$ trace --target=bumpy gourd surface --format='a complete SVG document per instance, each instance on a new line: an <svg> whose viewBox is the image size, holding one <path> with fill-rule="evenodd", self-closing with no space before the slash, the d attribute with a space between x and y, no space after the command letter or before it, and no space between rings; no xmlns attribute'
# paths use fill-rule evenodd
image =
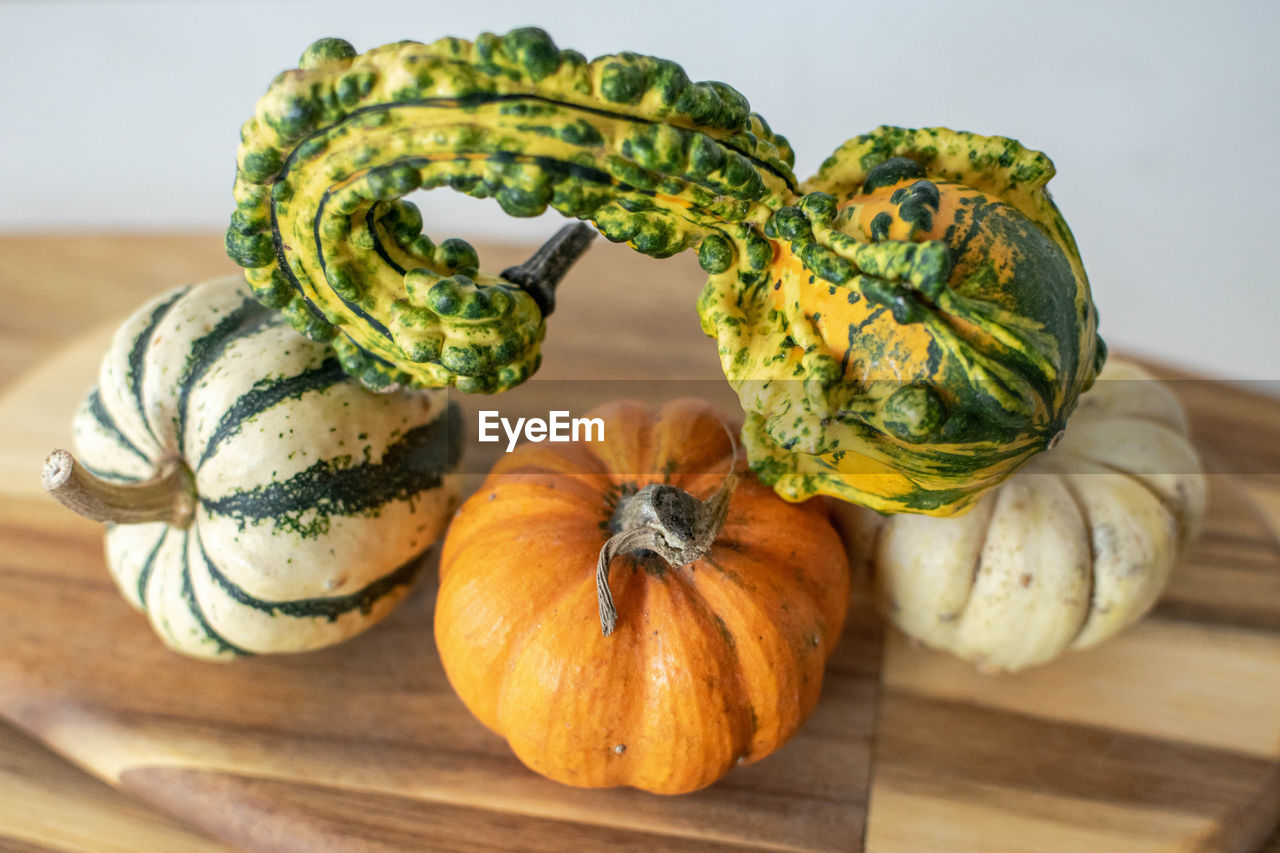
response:
<svg viewBox="0 0 1280 853"><path fill-rule="evenodd" d="M455 486L443 476L456 467L462 447L458 409L439 392L372 393L342 371L330 348L299 337L280 316L257 303L238 279L224 279L171 291L145 305L121 326L103 362L98 384L83 403L72 424L77 455L91 474L115 483L148 481L163 460L177 459L190 470L197 500L194 520L184 529L161 522L108 525L106 537L107 564L124 597L147 615L163 642L183 654L219 659L252 653L301 651L338 642L377 622L404 597L421 564L419 554L441 534L455 501Z"/></svg>
<svg viewBox="0 0 1280 853"><path fill-rule="evenodd" d="M800 499L823 493L885 511L954 514L1050 443L1062 429L1079 393L1090 385L1103 356L1088 286L1072 237L1042 186L1054 172L1049 159L1010 140L939 129L913 130L886 127L847 142L822 167L795 205L778 210L764 232L776 241L774 260L764 272L736 271L712 277L700 300L704 328L719 339L722 365L748 414L743 436L755 471L787 498Z"/></svg>
<svg viewBox="0 0 1280 853"><path fill-rule="evenodd" d="M754 471L789 500L825 493L887 511L954 514L1050 443L1104 358L1088 286L1071 234L1043 188L1054 170L1048 158L1007 139L934 129L883 128L842 145L807 184L795 181L791 149L734 89L719 83L692 83L674 62L626 53L586 61L578 52L559 50L541 30L523 29L498 37L389 45L358 56L346 41L323 39L304 52L301 69L278 77L244 128L228 248L265 304L283 308L299 330L334 343L346 368L371 384L455 385L466 391L500 391L522 381L536 369L544 326L533 300L517 286L479 272L475 251L456 238L436 243L420 233L421 216L402 196L416 189L445 186L479 197L493 197L512 215L536 215L548 207L595 224L607 237L659 258L693 247L710 279L697 304L705 331L717 339L721 364L748 415L743 435Z"/></svg>
<svg viewBox="0 0 1280 853"><path fill-rule="evenodd" d="M507 35L388 45L357 56L349 44L334 38L315 43L303 54L300 70L283 73L259 102L256 116L243 126L235 191L238 206L227 234L228 252L248 270L247 279L263 303L284 309L296 327L318 340L332 339L347 368L371 384L455 385L467 391L499 391L525 380L536 368L544 323L534 301L518 287L479 272L476 252L459 238L436 243L421 233L421 215L401 197L415 190L446 186L478 198L493 197L512 216L535 216L550 206L568 216L591 220L610 240L625 241L646 254L664 258L698 242L710 232L706 224L762 223L793 185L789 149L731 88L718 83L692 83L675 63L629 53L588 61L576 51L560 51L541 30L525 29Z"/></svg>

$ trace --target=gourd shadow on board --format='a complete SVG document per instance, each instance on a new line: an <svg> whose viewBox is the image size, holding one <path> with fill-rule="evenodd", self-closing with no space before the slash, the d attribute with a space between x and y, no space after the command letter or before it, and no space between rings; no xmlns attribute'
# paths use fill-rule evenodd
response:
<svg viewBox="0 0 1280 853"><path fill-rule="evenodd" d="M330 347L300 337L282 317L254 301L240 276L170 290L141 307L117 331L93 388L73 419L73 439L79 461L60 450L45 464L44 485L72 509L106 523L106 565L125 599L146 613L154 630L169 647L188 656L224 660L247 654L305 651L340 642L381 620L405 597L422 564L421 553L440 537L457 500L453 472L460 460L462 431L458 408L440 391L371 392L342 371Z"/></svg>
<svg viewBox="0 0 1280 853"><path fill-rule="evenodd" d="M418 189L444 187L496 201L511 215L534 216L548 208L592 223L608 238L660 259L693 247L710 278L697 303L701 319L747 415L744 438L753 471L789 500L825 493L886 511L955 514L1050 443L1104 358L1088 284L1070 233L1043 187L1054 171L1049 159L1010 140L939 129L881 128L842 145L808 183L796 181L791 148L736 90L719 82L693 83L674 62L625 52L592 59L559 47L540 29L524 28L499 36L390 44L361 54L341 39L321 39L272 84L243 130L227 251L241 264L256 295L312 337L333 341L344 367L373 386L397 383L495 393L523 381L537 368L544 327L537 303L514 281L480 272L475 250L457 238L437 243L421 233L422 217L402 196Z"/></svg>
<svg viewBox="0 0 1280 853"><path fill-rule="evenodd" d="M743 469L722 417L704 401L683 399L655 407L624 401L597 408L590 416L605 419L605 441L556 445L524 444L500 461L451 523L442 552L434 631L445 672L459 697L483 724L505 738L523 764L561 783L585 787L631 786L657 793L683 793L710 785L736 765L763 759L793 735L818 702L825 665L842 628L849 597L848 562L821 502L787 503ZM674 550L685 556L667 563Z"/></svg>
<svg viewBox="0 0 1280 853"><path fill-rule="evenodd" d="M974 663L985 671L1013 671L1045 663L1066 651L1092 647L1138 621L1156 603L1178 561L1200 529L1206 508L1206 481L1181 407L1168 388L1131 363L1111 362L1069 420L1063 440L985 496L968 513L949 519L904 514L886 517L847 505L839 509L842 534L868 560L879 609L908 636Z"/></svg>

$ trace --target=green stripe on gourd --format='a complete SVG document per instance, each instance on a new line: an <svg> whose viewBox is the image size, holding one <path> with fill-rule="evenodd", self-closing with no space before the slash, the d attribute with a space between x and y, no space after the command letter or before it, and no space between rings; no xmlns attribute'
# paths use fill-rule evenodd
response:
<svg viewBox="0 0 1280 853"><path fill-rule="evenodd" d="M442 468L437 462L451 451L456 457L463 427L458 417L444 417L409 430L384 448L378 461L369 460L369 445L365 445L365 461L356 461L348 454L333 458L318 459L309 467L287 478L215 495L206 492L200 496L200 508L212 518L233 520L240 530L265 523L303 538L314 538L328 534L332 517L373 514L390 501L405 501L441 485Z"/></svg>
<svg viewBox="0 0 1280 853"><path fill-rule="evenodd" d="M794 187L790 149L734 90L720 83L691 83L675 63L629 53L587 61L575 51L560 51L540 30L524 29L499 37L388 45L358 56L343 41L327 39L303 53L302 68L277 78L243 129L236 184L237 207L227 234L227 248L264 304L283 309L297 328L318 339L332 339L345 367L371 384L454 385L468 391L499 391L521 382L536 369L544 319L533 300L516 285L479 271L476 252L461 239L434 241L421 233L421 215L401 197L416 190L446 187L480 198L493 198L512 216L534 216L551 207L569 217L590 220L607 236L658 258L674 254L738 222L761 225Z"/></svg>
<svg viewBox="0 0 1280 853"><path fill-rule="evenodd" d="M122 365L112 365L116 372L105 386L112 389L127 387L132 393L137 413L142 416L142 425L153 442L156 436L150 424L146 419L142 393L143 360L156 328L171 308L185 293L185 288L179 288L158 302L147 315L140 311L129 319L130 324L143 323L141 330L132 336L126 362ZM122 373L125 378L122 383L118 378Z"/></svg>
<svg viewBox="0 0 1280 853"><path fill-rule="evenodd" d="M166 644L186 654L218 659L249 653L300 651L339 642L381 619L403 598L421 564L420 554L440 536L456 498L452 477L461 453L462 430L459 411L439 390L372 393L342 371L331 348L298 336L284 317L252 301L242 281L231 277L158 297L124 322L104 360L97 387L86 398L72 426L81 472L105 487L146 488L159 471L179 471L169 501L188 506L185 520L108 523L106 542L109 569L124 596L145 613Z"/></svg>
<svg viewBox="0 0 1280 853"><path fill-rule="evenodd" d="M90 393L85 402L86 415L90 418L105 432L118 443L121 449L125 450L144 464L150 466L150 461L146 455L133 444L116 423L113 417L107 412L99 390L95 387Z"/></svg>
<svg viewBox="0 0 1280 853"><path fill-rule="evenodd" d="M335 356L325 359L319 366L288 377L269 377L257 380L252 388L244 393L221 417L217 426L210 435L204 449L196 462L197 468L215 452L221 442L241 431L247 421L286 400L295 400L310 392L321 391L343 380L346 376Z"/></svg>

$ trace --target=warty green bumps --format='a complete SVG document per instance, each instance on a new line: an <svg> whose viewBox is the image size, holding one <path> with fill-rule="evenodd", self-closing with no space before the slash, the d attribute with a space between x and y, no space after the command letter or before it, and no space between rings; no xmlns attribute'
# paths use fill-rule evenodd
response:
<svg viewBox="0 0 1280 853"><path fill-rule="evenodd" d="M883 127L841 145L809 182L796 181L791 148L735 89L718 82L694 83L673 62L625 52L593 59L557 47L542 30L526 28L500 36L391 44L359 55L342 40L324 39L304 52L300 68L277 77L243 129L228 247L260 300L281 310L307 335L332 342L345 368L371 385L455 386L465 391L504 391L537 369L545 319L528 293L512 282L480 271L476 253L461 239L431 240L406 193L441 187L495 200L512 216L536 216L548 207L594 224L605 236L660 259L692 247L711 276L697 303L705 332L716 339L721 365L747 413L744 439L754 470L788 499L828 494L886 511L957 513L1052 441L1104 358L1088 283L1070 232L1043 187L1054 171L1049 159L1010 140L947 130Z"/></svg>

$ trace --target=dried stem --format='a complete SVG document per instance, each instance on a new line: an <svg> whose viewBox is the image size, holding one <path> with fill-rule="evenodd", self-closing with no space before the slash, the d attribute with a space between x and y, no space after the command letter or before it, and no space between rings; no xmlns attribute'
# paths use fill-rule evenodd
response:
<svg viewBox="0 0 1280 853"><path fill-rule="evenodd" d="M70 453L64 450L55 450L45 461L42 477L42 486L62 504L78 514L99 522L124 523L164 522L178 528L185 528L191 523L196 503L193 478L188 468L181 460L174 458L163 461L152 478L146 481L133 483L114 483L95 476L80 465Z"/></svg>
<svg viewBox="0 0 1280 853"><path fill-rule="evenodd" d="M573 223L563 227L522 264L502 271L501 277L520 286L534 299L544 317L551 314L555 306L555 290L561 280L589 246L597 234L592 228L582 223Z"/></svg>
<svg viewBox="0 0 1280 853"><path fill-rule="evenodd" d="M620 530L605 543L600 552L596 576L598 607L602 633L608 637L616 627L617 614L608 582L609 565L618 554L643 549L656 553L674 568L680 568L701 559L707 554L726 521L732 494L737 484L737 447L731 434L733 457L729 471L716 492L702 502L685 491L669 484L653 483L620 500L614 518Z"/></svg>

